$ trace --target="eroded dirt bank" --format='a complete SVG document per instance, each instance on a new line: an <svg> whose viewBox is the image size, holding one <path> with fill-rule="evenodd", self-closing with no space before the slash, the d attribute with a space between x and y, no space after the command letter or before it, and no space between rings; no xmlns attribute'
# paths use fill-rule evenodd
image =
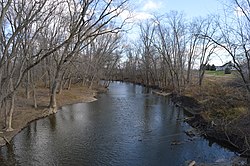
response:
<svg viewBox="0 0 250 166"><path fill-rule="evenodd" d="M237 152L241 155L246 157L250 157L250 115L249 113L240 115L239 117L229 121L225 120L227 119L219 118L214 119L207 116L209 111L207 107L202 104L192 97L184 96L179 96L171 95L172 100L176 105L181 107L185 109L192 117L186 120L190 125L200 130L203 136L207 138L211 139L220 144L228 148Z"/></svg>
<svg viewBox="0 0 250 166"><path fill-rule="evenodd" d="M21 90L18 93L14 112L13 117L13 121L12 126L14 130L10 132L6 132L3 128L4 128L4 113L1 114L0 124L1 128L0 132L0 146L2 146L11 141L11 139L31 122L35 120L40 119L46 117L50 115L48 107L49 99L49 90L45 88L38 88L37 91L37 103L38 107L34 108L33 104L33 100L31 96L28 100L25 96L25 92ZM63 106L76 103L85 102L91 102L96 100L96 96L98 92L102 92L107 90L106 89L102 87L96 87L93 89L89 89L85 87L75 86L73 86L70 90L66 90L62 91L62 93L57 95L57 98L58 110Z"/></svg>

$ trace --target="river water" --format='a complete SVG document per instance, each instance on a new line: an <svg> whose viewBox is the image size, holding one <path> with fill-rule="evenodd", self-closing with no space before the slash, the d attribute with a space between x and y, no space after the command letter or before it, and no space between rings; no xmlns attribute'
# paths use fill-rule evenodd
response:
<svg viewBox="0 0 250 166"><path fill-rule="evenodd" d="M185 116L182 110L173 106L167 98L155 95L148 90L141 86L125 83L116 82L111 84L107 93L100 94L97 101L90 103L82 103L66 106L55 115L33 122L29 125L14 138L11 145L2 147L0 153L0 165L89 165L93 166L97 165L146 166L162 165L173 166L185 165L190 159L200 163L213 163L220 162L225 163L236 155L218 145L198 136L192 138L186 135L184 131L189 131L194 130L187 123L183 122Z"/></svg>

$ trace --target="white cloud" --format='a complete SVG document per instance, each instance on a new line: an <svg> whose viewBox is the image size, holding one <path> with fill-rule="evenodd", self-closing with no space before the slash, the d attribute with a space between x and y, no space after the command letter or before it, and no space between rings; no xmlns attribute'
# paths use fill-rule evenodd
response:
<svg viewBox="0 0 250 166"><path fill-rule="evenodd" d="M145 12L136 12L133 14L133 18L136 20L144 20L148 19L153 18L153 15L149 13Z"/></svg>
<svg viewBox="0 0 250 166"><path fill-rule="evenodd" d="M238 16L244 16L244 14L241 8L240 7L236 7L235 11L235 15Z"/></svg>
<svg viewBox="0 0 250 166"><path fill-rule="evenodd" d="M161 7L161 3L159 2L154 2L150 0L148 1L144 4L143 9L144 11L151 10L155 10L160 8Z"/></svg>
<svg viewBox="0 0 250 166"><path fill-rule="evenodd" d="M125 18L131 18L127 21L132 22L134 22L141 21L149 19L154 18L154 14L152 13L155 13L160 9L162 5L162 1L160 0L154 0L156 1L150 0L137 0L137 1L131 4L134 8L134 10L133 11L125 10L121 13L120 17L124 19Z"/></svg>
<svg viewBox="0 0 250 166"><path fill-rule="evenodd" d="M128 10L124 10L124 12L123 10L119 16L121 19L122 20L128 19L127 22L131 22L131 23L143 20L149 19L155 17L151 14L146 12L138 11L136 11L132 12Z"/></svg>
<svg viewBox="0 0 250 166"><path fill-rule="evenodd" d="M124 10L120 13L119 17L120 16L122 20L124 20L130 18L131 18L132 15L130 11L128 10Z"/></svg>

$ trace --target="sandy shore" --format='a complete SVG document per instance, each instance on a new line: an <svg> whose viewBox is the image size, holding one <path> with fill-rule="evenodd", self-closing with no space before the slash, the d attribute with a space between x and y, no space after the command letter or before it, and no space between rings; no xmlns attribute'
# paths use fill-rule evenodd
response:
<svg viewBox="0 0 250 166"><path fill-rule="evenodd" d="M13 116L13 121L12 126L14 130L10 132L6 132L3 130L4 124L4 114L5 113L1 112L0 126L1 124L0 137L0 146L4 146L7 142L11 141L13 137L17 134L31 122L35 120L43 118L49 116L48 104L49 102L49 90L44 88L41 88L37 89L37 103L38 107L36 108L33 107L33 104L32 93L30 99L27 99L25 95L24 90L19 92L18 92L15 106L15 110ZM80 87L76 86L71 88L71 90L66 90L62 91L62 93L57 95L57 97L58 111L62 106L83 102L91 102L97 100L95 97L96 96L98 91L104 91L104 89L92 90L89 89L85 87Z"/></svg>

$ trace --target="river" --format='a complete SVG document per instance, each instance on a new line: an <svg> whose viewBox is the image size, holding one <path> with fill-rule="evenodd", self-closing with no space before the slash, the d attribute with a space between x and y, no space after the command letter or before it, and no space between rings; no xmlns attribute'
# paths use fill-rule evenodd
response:
<svg viewBox="0 0 250 166"><path fill-rule="evenodd" d="M186 117L185 116L182 109L175 107L167 98L159 96L153 94L142 86L126 83L115 82L111 84L107 93L100 94L97 101L90 103L82 103L66 106L56 114L33 122L12 139L11 145L2 147L0 153L0 165L95 165L148 166L161 165L174 166L185 165L190 159L200 163L225 163L237 155L199 136L189 137L184 132L195 130L182 120Z"/></svg>

